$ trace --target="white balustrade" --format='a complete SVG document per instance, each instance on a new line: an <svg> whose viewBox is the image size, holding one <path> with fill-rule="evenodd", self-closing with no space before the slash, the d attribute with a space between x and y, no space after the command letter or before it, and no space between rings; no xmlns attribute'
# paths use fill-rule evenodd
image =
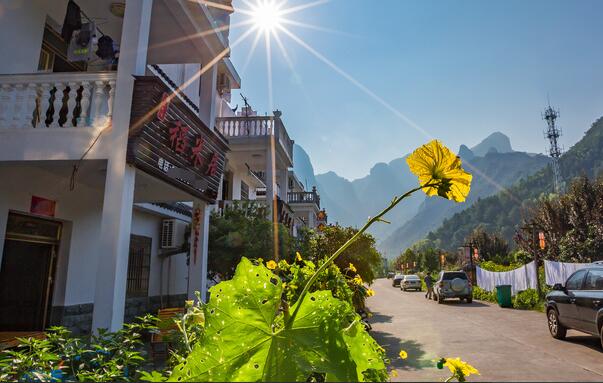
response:
<svg viewBox="0 0 603 383"><path fill-rule="evenodd" d="M90 127L104 125L110 122L113 112L113 103L115 92L116 72L77 72L75 73L45 73L26 75L0 75L0 128L59 128Z"/></svg>

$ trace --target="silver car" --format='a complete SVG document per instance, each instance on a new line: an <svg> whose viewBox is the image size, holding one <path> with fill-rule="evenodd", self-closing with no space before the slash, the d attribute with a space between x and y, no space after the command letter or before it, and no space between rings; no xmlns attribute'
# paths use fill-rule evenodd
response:
<svg viewBox="0 0 603 383"><path fill-rule="evenodd" d="M420 291L422 290L421 279L416 275L404 275L404 276L400 283L400 288L402 291L413 290Z"/></svg>
<svg viewBox="0 0 603 383"><path fill-rule="evenodd" d="M442 271L434 285L435 294L435 298L440 304L444 302L445 299L452 298L458 298L461 300L466 300L468 304L472 302L472 287L467 274L463 271Z"/></svg>

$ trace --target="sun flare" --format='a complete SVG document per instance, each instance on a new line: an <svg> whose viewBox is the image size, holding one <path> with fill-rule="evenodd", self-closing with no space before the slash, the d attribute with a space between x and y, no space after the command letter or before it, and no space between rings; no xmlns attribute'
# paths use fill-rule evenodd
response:
<svg viewBox="0 0 603 383"><path fill-rule="evenodd" d="M283 12L280 5L274 0L259 0L251 10L251 18L255 27L264 32L272 32L282 26L283 22Z"/></svg>

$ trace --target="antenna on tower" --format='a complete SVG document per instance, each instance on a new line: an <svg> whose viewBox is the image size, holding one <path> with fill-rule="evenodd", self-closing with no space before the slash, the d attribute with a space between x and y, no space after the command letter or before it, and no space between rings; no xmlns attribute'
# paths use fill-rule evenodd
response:
<svg viewBox="0 0 603 383"><path fill-rule="evenodd" d="M555 193L559 193L561 186L561 179L559 163L559 159L562 154L562 150L559 144L559 139L562 134L561 129L556 124L556 120L560 117L559 111L552 108L549 101L548 105L543 114L543 118L547 123L548 127L544 132L545 137L549 140L549 154L552 159L552 165L554 181L554 189Z"/></svg>

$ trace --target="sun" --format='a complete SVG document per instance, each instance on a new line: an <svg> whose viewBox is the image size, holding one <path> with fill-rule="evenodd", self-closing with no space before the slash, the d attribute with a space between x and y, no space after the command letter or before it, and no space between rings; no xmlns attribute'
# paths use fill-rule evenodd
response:
<svg viewBox="0 0 603 383"><path fill-rule="evenodd" d="M283 22L283 12L280 5L274 0L258 0L254 7L250 10L251 18L255 27L264 32L272 32L282 26Z"/></svg>

